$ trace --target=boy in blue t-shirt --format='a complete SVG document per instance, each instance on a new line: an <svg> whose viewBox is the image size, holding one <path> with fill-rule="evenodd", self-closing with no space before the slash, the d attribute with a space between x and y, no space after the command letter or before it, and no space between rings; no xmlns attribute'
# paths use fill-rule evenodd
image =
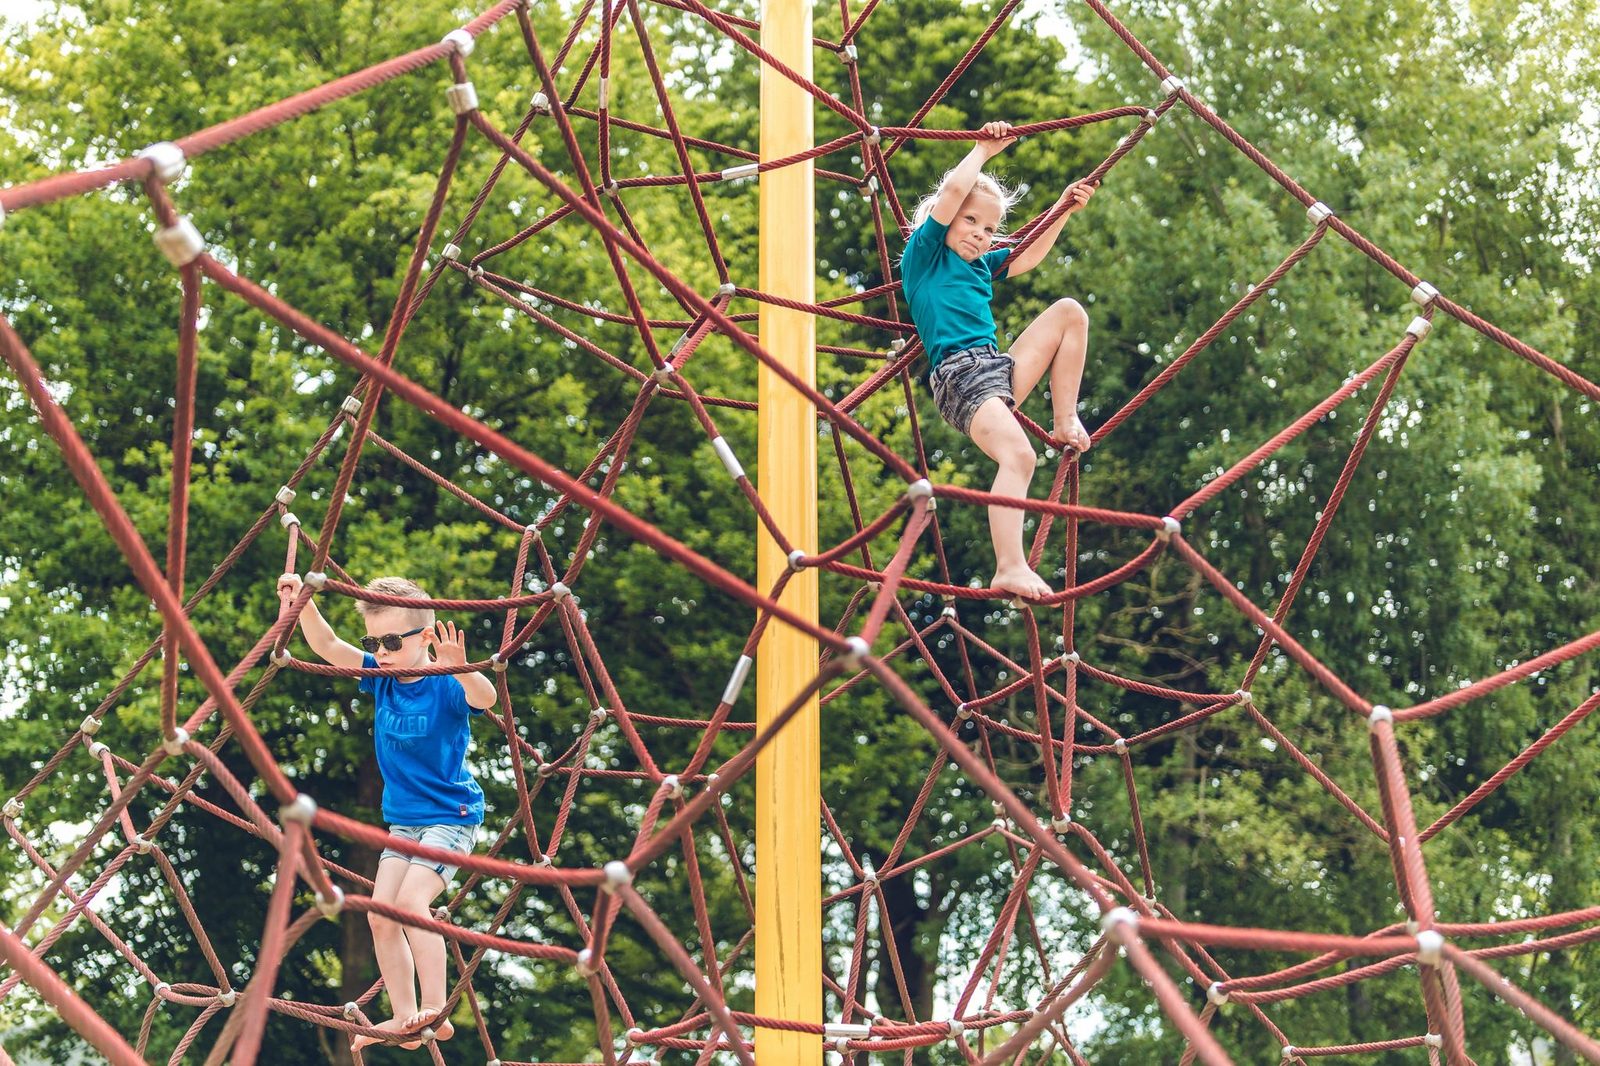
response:
<svg viewBox="0 0 1600 1066"><path fill-rule="evenodd" d="M1054 419L1052 438L1079 451L1087 450L1092 442L1076 411L1086 352L1089 319L1075 299L1057 300L1018 336L1008 354L999 352L990 303L995 279L1018 276L1044 260L1069 216L1085 205L1095 189L1086 183L1067 186L1057 203L1071 206L1020 255L1008 249L989 250L1015 197L981 167L1015 141L1009 122L988 122L970 152L917 207L901 264L902 285L917 330L929 358L931 386L941 415L1000 465L991 491L996 495L1026 498L1036 462L1035 452L1012 412L1048 372ZM990 586L1032 599L1049 595L1051 587L1028 566L1023 546L1023 511L991 504L989 520L997 567Z"/></svg>
<svg viewBox="0 0 1600 1066"><path fill-rule="evenodd" d="M479 672L418 677L364 676L358 688L375 696L375 749L384 781L383 814L391 834L432 847L470 854L475 831L484 819L484 795L464 762L470 736L470 716L496 704L496 686ZM357 600L367 631L357 648L338 637L312 601L306 604L298 623L315 655L335 666L406 669L432 665L466 667L465 635L451 623L435 624L433 609L400 607ZM431 1027L437 1040L448 1040L455 1032L449 1019L441 1017L446 998L446 953L442 936L369 913L375 953L395 1016L375 1028L410 1035ZM386 849L381 856L371 898L426 917L435 898L444 890L458 868ZM366 590L387 596L426 599L426 593L408 578L384 577L369 583ZM296 574L282 576L277 589L285 602L297 595L302 582ZM355 1048L381 1041L364 1035L353 1042ZM415 1049L420 1041L406 1041L401 1046Z"/></svg>

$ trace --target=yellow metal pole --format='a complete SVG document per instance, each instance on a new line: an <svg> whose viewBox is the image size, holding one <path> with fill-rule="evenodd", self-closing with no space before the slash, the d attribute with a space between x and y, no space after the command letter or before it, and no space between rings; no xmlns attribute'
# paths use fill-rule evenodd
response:
<svg viewBox="0 0 1600 1066"><path fill-rule="evenodd" d="M820 768L819 711L815 696L758 757L756 769L756 1014L822 1023ZM813 553L817 545L817 438L814 405L763 366L758 381L758 487L779 528L800 548ZM759 288L806 302L815 299L813 166L810 161L763 174L760 179ZM757 721L763 729L816 675L819 653L817 641L774 621L757 654ZM762 67L760 159L773 159L813 146L813 99L778 73ZM773 55L809 80L812 76L810 0L763 0L761 43ZM807 314L761 304L758 328L761 344L806 382L815 383L815 321ZM758 1028L755 1035L757 1066L822 1066L824 1045L818 1036ZM781 602L813 623L818 617L817 572L809 568L793 576ZM770 590L787 568L787 559L763 528L758 532L757 587Z"/></svg>

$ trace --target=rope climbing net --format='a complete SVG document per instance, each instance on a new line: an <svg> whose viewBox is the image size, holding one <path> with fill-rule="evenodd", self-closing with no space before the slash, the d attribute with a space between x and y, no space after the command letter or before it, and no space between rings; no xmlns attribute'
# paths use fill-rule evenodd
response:
<svg viewBox="0 0 1600 1066"><path fill-rule="evenodd" d="M1600 940L1600 907L1491 924L1439 922L1422 848L1600 706L1596 693L1431 825L1418 827L1395 733L1402 724L1444 714L1600 646L1598 631L1444 696L1401 709L1373 705L1306 649L1284 625L1408 361L1444 314L1595 401L1598 386L1462 307L1384 252L1280 169L1185 86L1099 1L1084 1L1150 70L1148 101L1018 126L1019 135L1116 122L1128 132L1080 181L1102 183L1174 107L1195 115L1307 208L1309 232L1296 248L1092 433L1097 443L1120 429L1332 232L1408 287L1419 310L1391 347L1204 487L1157 515L1084 506L1075 456L1060 457L1046 498L1019 501L932 480L912 383L922 353L893 281L840 299L801 303L738 284L702 189L842 153L859 155L861 170L816 172L866 197L880 276L895 278L893 243L910 229L890 163L913 140L972 140L975 131L925 129L921 124L1021 4L1010 0L903 126L874 126L855 51L879 0L843 12L843 35L814 44L844 64L850 92L836 96L774 59L751 36L760 27L692 0L649 0L710 27L849 124L848 134L777 160L684 132L638 0L585 4L551 53L520 0L503 0L441 41L113 164L0 190L5 214L127 182L140 187L157 219L155 242L181 275L172 484L164 568L151 554L18 333L0 316L0 351L164 622L162 633L3 809L0 824L44 884L0 943L8 968L0 999L24 982L113 1063L142 1063L159 1010L194 1014L170 1061L183 1061L214 1019L223 1019L205 1062L257 1062L271 1013L350 1035L379 1035L367 1014L381 986L346 1004L307 1003L274 992L281 963L321 918L373 913L444 935L453 961L449 1009L470 1008L485 1061L510 1066L473 984L486 959L505 954L566 966L592 999L598 1050L607 1064L727 1056L751 1064L757 1026L811 1034L850 1061L948 1043L965 1062L1083 1061L1064 1019L1124 957L1188 1045L1182 1061L1231 1062L1209 1025L1225 1004L1248 1013L1280 1043L1284 1061L1417 1048L1433 1063L1468 1064L1460 979L1477 980L1590 1061L1600 1061L1600 1044L1491 968L1492 960ZM517 537L516 565L502 598L427 600L435 609L504 615L493 655L464 667L496 679L495 748L515 780L517 804L482 852L463 858L395 838L303 795L252 721L252 709L283 670L338 677L448 672L344 669L295 659L288 639L312 595L414 607L418 602L369 592L333 558L335 540L362 454L382 451ZM213 255L168 188L196 157L439 62L448 65L454 131L383 338L375 356L310 318ZM871 864L826 803L820 815L850 881L823 902L853 912L843 968L824 978L838 1022L759 1017L729 1007L754 935L714 929L701 867L713 853L731 869L747 923L754 925L745 856L721 801L810 695L828 704L874 684L937 742L938 751L888 853ZM1388 850L1405 921L1357 936L1203 925L1159 902L1132 763L1136 750L1225 713L1251 721ZM360 382L241 539L197 589L185 589L199 328L208 280L358 372ZM395 356L418 310L448 273L631 381L637 392L626 415L581 472L572 475L395 370ZM582 574L606 526L646 546L755 613L726 687L704 718L671 718L631 709L581 605ZM1083 658L1074 641L1076 604L1140 574L1165 555L1180 560L1263 633L1233 691L1187 691L1126 677ZM829 548L807 553L772 518L714 414L756 404L696 388L691 364L709 337L724 339L807 396L829 428L855 532ZM1183 532L1198 511L1374 382L1377 392L1291 578L1271 612L1251 601ZM761 526L791 559L790 574L762 590L622 507L615 495L649 407L684 403ZM891 936L879 959L901 1002L868 1002L869 926L893 924L884 885L967 848L1001 847L1014 872L990 933L953 983L947 1017L919 1019ZM936 517L936 504L1019 507L1038 517L1028 558L1038 567L1054 530L1065 535L1065 587L1035 604L1059 615L1059 644L1023 609L1027 659L1012 659L962 619L961 604L1004 598L953 580ZM237 988L162 843L163 831L185 811L217 820L276 849L276 873L253 973ZM1273 723L1250 689L1276 647L1368 726L1380 811L1369 812ZM219 664L189 618L254 543L277 525L287 531L286 572L308 555L303 588L230 671ZM374 413L389 394L558 493L531 525L484 501L372 430ZM1269 1014L1272 1006L1409 968L1416 968L1424 1009L1391 1040L1339 1047L1297 1047ZM822 345L819 352L881 364L837 402L781 367L748 332L734 301L773 303L878 333L878 348ZM157 866L214 981L170 983L148 965L94 903L133 861ZM130 1042L71 991L44 958L79 923L88 923L153 989L139 1035ZM508 666L550 633L563 644L592 711L579 736L559 752L527 741ZM467 877L429 920L372 899L372 882L324 857L313 834L460 864ZM603 248L626 309L608 310L496 269L514 251L559 224L586 226ZM774 621L810 633L824 652L807 692L761 732L733 714L761 641ZM27 800L84 751L103 774L108 800L71 855L52 864L23 819ZM631 193L679 187L688 197L719 285L708 297L653 257L629 209ZM629 850L603 866L561 862L581 789L622 779L649 789ZM518 127L505 132L481 111L467 65L478 36L513 20L538 87ZM677 1018L636 1015L612 971L607 941L625 914L683 977L689 988ZM1071 811L1075 768L1099 758L1118 762L1132 813L1133 848L1120 855ZM952 768L993 801L995 821L917 856L909 844ZM136 760L96 739L107 715L161 657L161 738ZM538 220L469 256L480 213L507 170L531 175L556 201ZM1101 915L1101 934L1064 959L1045 928L1040 886L1062 875ZM640 54L662 116L659 127L614 114L608 85L623 27ZM814 626L777 602L793 573L812 567L855 589L836 626ZM1086 681L1190 709L1153 728L1127 734L1078 701ZM470 137L489 144L499 161L436 253L452 181ZM1148 543L1099 577L1079 577L1079 528L1086 523L1128 529ZM613 169L612 138L619 130L671 144L679 172L626 178ZM676 854L675 890L691 898L695 930L672 931L634 878ZM853 415L870 397L895 388L904 395L912 457L897 453ZM315 536L291 510L301 483L343 441L336 480ZM577 930L572 941L509 933L524 894L549 896ZM846 443L906 489L881 515L863 512ZM1031 750L1042 785L1031 797L1003 781L990 743L1000 737ZM1212 952L1220 947L1306 954L1306 961L1267 973L1231 974ZM579 330L593 319L628 328L649 364L641 368ZM1042 978L1026 1006L1004 1007L998 990L1025 953ZM219 754L229 745L243 753L278 809L270 812ZM461 922L462 904L491 884L509 886L486 922ZM523 144L533 129L567 155L571 186ZM586 519L571 553L552 552L544 534L565 515ZM608 732L638 768L596 768L588 756ZM210 695L180 721L180 659ZM901 674L924 670L949 707L930 706ZM1025 248L1055 220L1059 206L1017 229L1013 247ZM658 284L679 307L670 317L647 312L645 288ZM937 618L919 625L905 600L944 596ZM689 737L690 757L667 764L658 737ZM975 661L1006 671L1007 682L983 692ZM1025 726L996 711L1019 700L1033 708ZM731 161L720 170L696 171L691 151ZM114 856L90 878L90 861L120 832ZM234 800L231 810L197 793L203 779ZM921 545L932 546L931 576L911 571ZM137 826L129 806L142 795L156 813ZM442 1065L448 1052L431 1037L423 1046ZM735 755L715 761L717 742L735 742ZM954 646L956 670L931 645ZM1185 993L1170 966L1204 994ZM314 902L296 911L302 881ZM518 839L530 861L507 857Z"/></svg>

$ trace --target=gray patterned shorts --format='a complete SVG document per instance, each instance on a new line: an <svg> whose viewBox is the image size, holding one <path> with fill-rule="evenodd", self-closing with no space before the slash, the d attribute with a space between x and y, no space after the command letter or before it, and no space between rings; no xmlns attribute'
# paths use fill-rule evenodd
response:
<svg viewBox="0 0 1600 1066"><path fill-rule="evenodd" d="M971 421L981 405L990 398L999 397L1010 407L1016 407L1012 387L1014 361L1009 354L1000 353L994 345L981 345L953 353L945 357L933 371L929 380L939 412L946 421L964 434L969 434Z"/></svg>

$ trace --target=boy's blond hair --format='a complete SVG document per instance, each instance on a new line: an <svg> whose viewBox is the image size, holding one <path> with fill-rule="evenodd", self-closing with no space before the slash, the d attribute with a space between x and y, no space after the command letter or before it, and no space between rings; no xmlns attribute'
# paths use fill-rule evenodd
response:
<svg viewBox="0 0 1600 1066"><path fill-rule="evenodd" d="M980 172L968 196L981 191L996 200L1000 204L1002 224L1012 206L1018 201L1020 194L1016 191L986 172ZM944 186L954 171L947 171L936 186L917 203L912 216L912 229L917 228L928 218Z"/></svg>
<svg viewBox="0 0 1600 1066"><path fill-rule="evenodd" d="M396 576L384 576L370 582L364 587L367 591L389 596L425 599L429 596L418 584L407 578ZM406 611L419 625L425 626L434 624L434 611L427 607L407 608L361 600L356 600L357 611L364 617L390 610Z"/></svg>

